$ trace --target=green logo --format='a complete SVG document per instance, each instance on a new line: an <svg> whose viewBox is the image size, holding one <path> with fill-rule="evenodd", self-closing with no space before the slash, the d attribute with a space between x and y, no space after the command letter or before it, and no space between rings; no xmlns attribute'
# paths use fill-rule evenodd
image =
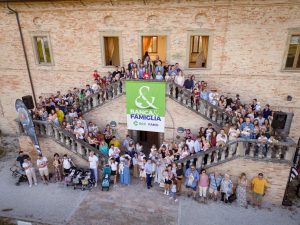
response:
<svg viewBox="0 0 300 225"><path fill-rule="evenodd" d="M138 121L134 121L133 123L136 127L138 125Z"/></svg>

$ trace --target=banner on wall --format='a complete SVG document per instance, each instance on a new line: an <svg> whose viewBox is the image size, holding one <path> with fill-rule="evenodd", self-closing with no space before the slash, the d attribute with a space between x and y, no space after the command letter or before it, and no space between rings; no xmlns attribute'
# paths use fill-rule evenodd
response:
<svg viewBox="0 0 300 225"><path fill-rule="evenodd" d="M126 102L127 124L127 129L134 130L148 131L157 132L164 132L165 122L165 111L166 103L165 94L166 82L137 81L126 81Z"/></svg>

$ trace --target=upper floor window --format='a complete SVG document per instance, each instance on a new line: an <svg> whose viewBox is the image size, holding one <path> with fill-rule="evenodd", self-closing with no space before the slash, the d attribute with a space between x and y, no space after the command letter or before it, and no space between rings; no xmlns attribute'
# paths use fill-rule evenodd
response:
<svg viewBox="0 0 300 225"><path fill-rule="evenodd" d="M209 36L199 35L191 35L190 37L189 56L189 68L207 68L208 54Z"/></svg>
<svg viewBox="0 0 300 225"><path fill-rule="evenodd" d="M52 64L52 59L51 55L50 50L49 40L47 36L35 36L34 39L34 41L37 59L38 64Z"/></svg>
<svg viewBox="0 0 300 225"><path fill-rule="evenodd" d="M119 37L115 36L104 36L104 45L105 61L105 66L120 66L120 56L119 41Z"/></svg>
<svg viewBox="0 0 300 225"><path fill-rule="evenodd" d="M142 38L142 42L144 50L145 51L147 51L149 53L158 53L158 36L143 36Z"/></svg>
<svg viewBox="0 0 300 225"><path fill-rule="evenodd" d="M285 69L300 69L300 34L298 35L291 35L290 39L289 44L288 50L287 57L285 65Z"/></svg>

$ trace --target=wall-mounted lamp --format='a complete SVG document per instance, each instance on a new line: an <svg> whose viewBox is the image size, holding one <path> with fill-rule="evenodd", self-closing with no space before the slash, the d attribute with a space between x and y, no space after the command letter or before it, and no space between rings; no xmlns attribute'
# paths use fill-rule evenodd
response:
<svg viewBox="0 0 300 225"><path fill-rule="evenodd" d="M117 123L115 121L111 121L110 124L111 127L113 128L117 126Z"/></svg>
<svg viewBox="0 0 300 225"><path fill-rule="evenodd" d="M178 127L177 129L177 133L181 134L184 133L185 129L182 127Z"/></svg>
<svg viewBox="0 0 300 225"><path fill-rule="evenodd" d="M293 97L289 95L287 97L287 101L292 101L292 99Z"/></svg>

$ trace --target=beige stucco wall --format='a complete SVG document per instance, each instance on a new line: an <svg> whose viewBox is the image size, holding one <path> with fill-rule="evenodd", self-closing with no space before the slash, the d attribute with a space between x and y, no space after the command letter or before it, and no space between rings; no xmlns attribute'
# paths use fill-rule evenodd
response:
<svg viewBox="0 0 300 225"><path fill-rule="evenodd" d="M287 47L289 29L299 27L300 21L300 0L291 1L277 0L259 1L241 0L229 1L225 0L213 1L204 0L198 1L148 1L146 6L143 1L113 1L113 5L108 1L97 0L80 2L28 3L29 7L24 4L11 4L19 13L34 86L37 96L44 93L51 93L57 90L65 91L70 88L76 86L81 87L92 82L91 70L97 69L103 73L113 68L103 67L103 54L100 39L101 34L110 33L120 34L120 48L122 63L126 66L130 57L137 59L141 57L141 36L147 34L167 35L167 61L171 63L178 62L187 74L191 73L196 74L199 79L209 81L209 87L217 88L220 92L232 95L239 93L243 101L248 101L256 96L262 104L270 103L273 108L296 113L292 127L292 135L295 139L299 137L300 123L295 122L300 120L300 73L281 71ZM29 82L15 16L6 12L6 4L0 4L0 129L5 133L15 133L15 127L13 121L16 116L14 105L15 99L31 93ZM209 63L209 68L202 70L188 70L186 66L188 61L188 46L189 34L210 34ZM31 36L40 33L49 35L52 49L54 66L40 66L36 65ZM293 95L293 101L286 102L286 95Z"/></svg>

